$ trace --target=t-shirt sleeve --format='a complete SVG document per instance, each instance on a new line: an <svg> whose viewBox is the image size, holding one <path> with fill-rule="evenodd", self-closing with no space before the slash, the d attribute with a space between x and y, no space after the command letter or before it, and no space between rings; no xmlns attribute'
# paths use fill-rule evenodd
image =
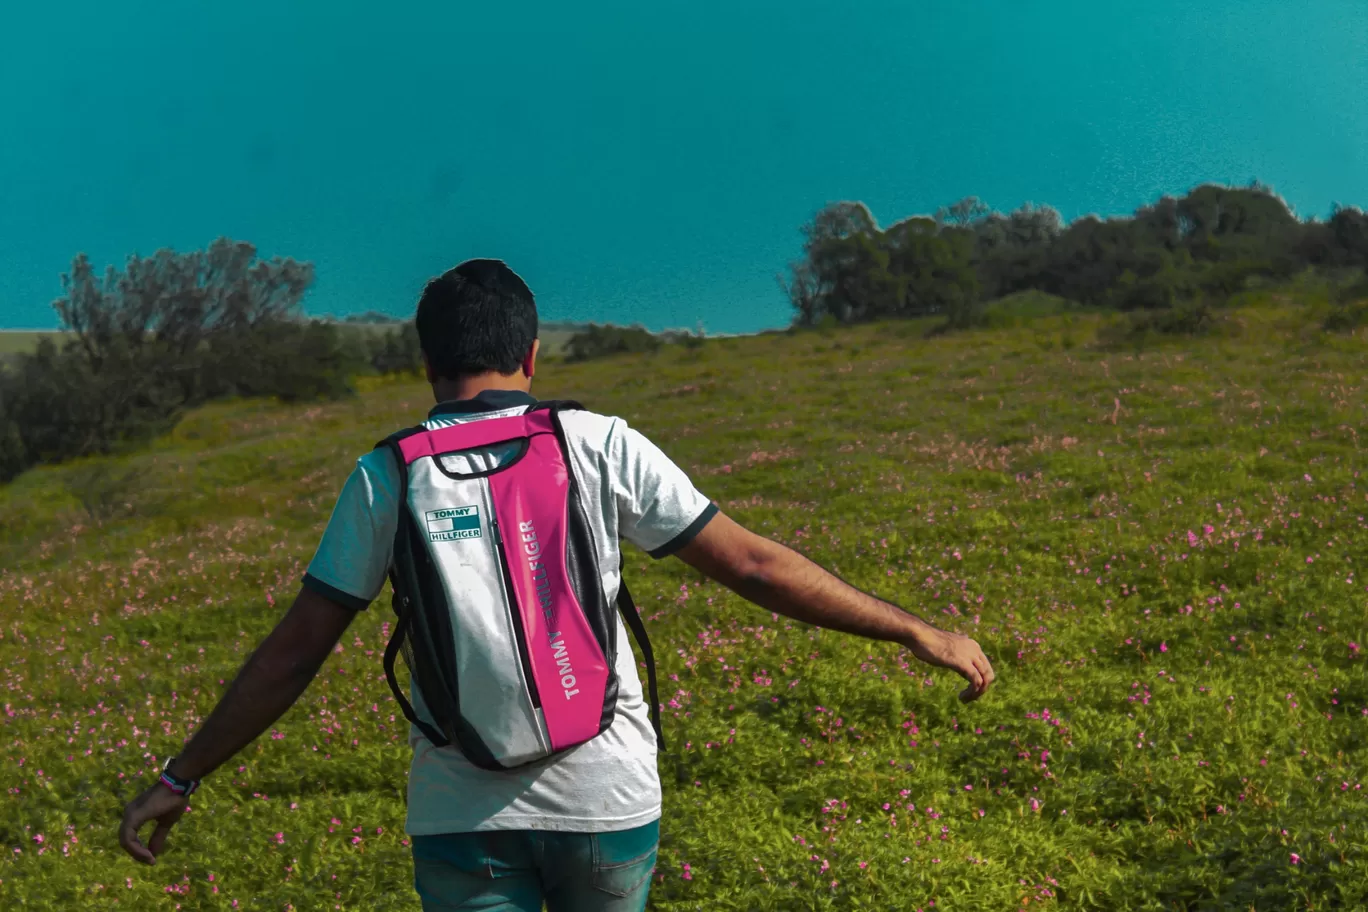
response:
<svg viewBox="0 0 1368 912"><path fill-rule="evenodd" d="M717 513L719 509L694 486L687 474L646 437L619 419L614 424L607 453L609 472L618 509L619 530L622 537L646 551L655 559L669 556L692 541Z"/></svg>
<svg viewBox="0 0 1368 912"><path fill-rule="evenodd" d="M397 476L391 456L378 449L362 457L342 488L322 538L302 581L306 588L355 610L363 610L381 593L388 572L397 522Z"/></svg>

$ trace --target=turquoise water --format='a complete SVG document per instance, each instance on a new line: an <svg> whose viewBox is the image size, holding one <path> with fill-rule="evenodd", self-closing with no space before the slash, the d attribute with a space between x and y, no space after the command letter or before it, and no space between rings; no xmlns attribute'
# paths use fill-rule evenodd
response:
<svg viewBox="0 0 1368 912"><path fill-rule="evenodd" d="M1073 3L1012 0L820 3L764 0L565 3L270 3L259 0L213 5L79 0L3 10L0 26L0 327L51 327L60 274L79 250L104 263L163 246L197 248L222 233L316 263L320 277L307 305L313 313L410 312L423 279L470 255L504 256L531 284L546 319L593 319L738 332L785 324L790 314L774 278L798 252L800 224L829 199L864 199L884 223L974 194L1004 210L1028 200L1056 205L1065 215L1117 214L1202 181L1269 183L1303 214L1327 214L1332 202L1368 205L1368 5L1359 0Z"/></svg>

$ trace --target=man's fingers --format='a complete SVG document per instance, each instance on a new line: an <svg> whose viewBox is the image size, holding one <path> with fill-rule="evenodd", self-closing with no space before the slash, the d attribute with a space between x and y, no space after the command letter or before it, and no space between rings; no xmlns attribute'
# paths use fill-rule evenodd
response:
<svg viewBox="0 0 1368 912"><path fill-rule="evenodd" d="M969 681L976 691L984 680L984 675L979 674L978 667L971 662L958 672L964 676L964 680Z"/></svg>
<svg viewBox="0 0 1368 912"><path fill-rule="evenodd" d="M131 809L126 813L120 828L119 839L120 845L135 859L146 864L155 864L155 856L138 838L137 829L141 822L135 816Z"/></svg>
<svg viewBox="0 0 1368 912"><path fill-rule="evenodd" d="M969 682L973 691L977 692L981 692L984 686L982 674L975 665L971 664L960 672Z"/></svg>
<svg viewBox="0 0 1368 912"><path fill-rule="evenodd" d="M995 674L990 663L987 658L981 654L974 659L974 665L979 672L983 682L982 690L986 690L992 684L995 679Z"/></svg>
<svg viewBox="0 0 1368 912"><path fill-rule="evenodd" d="M149 852L154 856L162 854L164 846L175 820L163 818L159 820L147 846Z"/></svg>

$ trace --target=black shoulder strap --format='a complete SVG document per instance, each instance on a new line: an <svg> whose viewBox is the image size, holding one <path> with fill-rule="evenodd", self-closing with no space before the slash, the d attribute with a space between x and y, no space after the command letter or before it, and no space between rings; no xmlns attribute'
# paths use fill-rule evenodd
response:
<svg viewBox="0 0 1368 912"><path fill-rule="evenodd" d="M577 410L586 411L585 406L574 400L546 400L535 403L528 411L549 410L557 411L564 410Z"/></svg>
<svg viewBox="0 0 1368 912"><path fill-rule="evenodd" d="M397 679L395 672L395 664L405 638L408 634L412 608L407 603L402 611L399 606L405 599L400 593L396 576L392 571L390 578L394 594L394 605L397 622L383 655L383 666L387 682L406 719L413 724L437 747L444 747L450 745L450 740L417 715Z"/></svg>
<svg viewBox="0 0 1368 912"><path fill-rule="evenodd" d="M388 574L392 591L392 608L396 616L396 624L383 654L383 667L387 682L405 718L414 725L436 746L444 747L450 744L450 740L417 715L397 679L395 672L396 661L408 634L414 608L409 593L401 586L396 564L392 563ZM402 551L406 546L404 535L405 514L407 510L407 495L408 473L398 442L404 438L426 430L422 425L399 431L376 444L376 449L387 448L394 456L399 474L398 507L399 514L396 528L394 561L403 560Z"/></svg>
<svg viewBox="0 0 1368 912"><path fill-rule="evenodd" d="M658 749L663 752L666 748L660 717L660 705L655 664L653 652L645 627L628 589L623 572L625 568L625 556L620 561L620 580L617 601L617 607L641 649L647 672L647 685L649 701L649 713L657 738Z"/></svg>

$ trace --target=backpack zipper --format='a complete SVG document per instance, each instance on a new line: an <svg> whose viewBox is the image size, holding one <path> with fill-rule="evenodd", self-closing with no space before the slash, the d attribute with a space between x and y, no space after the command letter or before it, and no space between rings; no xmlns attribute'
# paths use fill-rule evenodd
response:
<svg viewBox="0 0 1368 912"><path fill-rule="evenodd" d="M542 705L536 682L534 678L524 629L520 618L515 614L518 610L516 592L499 528L498 521L491 508L491 530L494 537L507 597L511 623L513 628L525 679L534 708L540 710Z"/></svg>

